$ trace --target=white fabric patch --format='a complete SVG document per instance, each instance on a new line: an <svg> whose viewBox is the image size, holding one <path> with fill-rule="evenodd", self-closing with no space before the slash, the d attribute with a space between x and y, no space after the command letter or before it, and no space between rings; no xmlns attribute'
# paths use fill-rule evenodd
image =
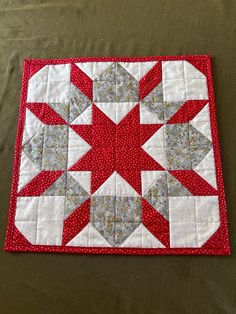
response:
<svg viewBox="0 0 236 314"><path fill-rule="evenodd" d="M100 186L98 190L93 193L94 196L103 196L108 195L127 196L138 197L139 195L129 183L124 179L116 172L113 172L111 176Z"/></svg>
<svg viewBox="0 0 236 314"><path fill-rule="evenodd" d="M155 132L153 136L148 139L142 147L145 148L149 146L163 147L165 146L164 131L164 127L159 128L156 132Z"/></svg>
<svg viewBox="0 0 236 314"><path fill-rule="evenodd" d="M23 137L23 143L21 144L25 144L30 138L41 130L44 125L28 108L26 108L25 124L24 128Z"/></svg>
<svg viewBox="0 0 236 314"><path fill-rule="evenodd" d="M144 77L158 62L156 61L152 61L154 62L119 62L120 65L128 72L138 81Z"/></svg>
<svg viewBox="0 0 236 314"><path fill-rule="evenodd" d="M96 106L105 114L115 123L118 124L137 104L136 102L126 102L122 103L95 103Z"/></svg>
<svg viewBox="0 0 236 314"><path fill-rule="evenodd" d="M68 168L72 167L75 163L85 155L91 148L91 146L74 131L73 130L72 128L69 128L68 143L68 159L67 164L68 162Z"/></svg>
<svg viewBox="0 0 236 314"><path fill-rule="evenodd" d="M209 104L207 104L190 122L191 125L193 126L210 140L212 141L211 129L210 122Z"/></svg>
<svg viewBox="0 0 236 314"><path fill-rule="evenodd" d="M163 167L166 168L167 166L166 154L164 149L162 148L164 147L148 146L142 146L142 147L144 150L146 152L155 160Z"/></svg>
<svg viewBox="0 0 236 314"><path fill-rule="evenodd" d="M27 102L68 102L70 93L70 78L71 64L60 64L58 65L49 65L44 67L34 74L30 79L28 85L28 89Z"/></svg>
<svg viewBox="0 0 236 314"><path fill-rule="evenodd" d="M35 221L15 221L15 225L16 227L28 241L32 244L36 244L36 232L37 222Z"/></svg>
<svg viewBox="0 0 236 314"><path fill-rule="evenodd" d="M18 192L28 183L37 175L42 171L29 159L29 158L24 152L23 150L21 153L21 157L20 172L18 184Z"/></svg>
<svg viewBox="0 0 236 314"><path fill-rule="evenodd" d="M218 229L220 225L220 223L210 223L212 224L206 223L197 223L198 237L198 247L202 247L207 241Z"/></svg>
<svg viewBox="0 0 236 314"><path fill-rule="evenodd" d="M39 199L38 211L37 224L37 231L36 244L43 245L61 245L62 239L63 226L64 214L64 210L65 196L41 196Z"/></svg>
<svg viewBox="0 0 236 314"><path fill-rule="evenodd" d="M67 167L70 168L79 160L87 153L90 149L91 148L83 146L79 146L77 147L73 146L68 149L68 154Z"/></svg>
<svg viewBox="0 0 236 314"><path fill-rule="evenodd" d="M41 196L39 197L18 197L17 201L15 221L15 225L19 230L31 244L50 245L61 245L62 234L63 226L64 212L64 208L65 196Z"/></svg>
<svg viewBox="0 0 236 314"><path fill-rule="evenodd" d="M91 194L91 171L68 171L68 172L81 186L88 194Z"/></svg>
<svg viewBox="0 0 236 314"><path fill-rule="evenodd" d="M175 101L174 102L190 100L208 99L208 92L206 78L203 74L187 61L162 61L163 85L163 97L164 101L169 102Z"/></svg>
<svg viewBox="0 0 236 314"><path fill-rule="evenodd" d="M181 197L169 197L169 206L170 228L170 243L171 247L201 247L210 237L218 228L220 223L219 210L218 196L185 196Z"/></svg>
<svg viewBox="0 0 236 314"><path fill-rule="evenodd" d="M170 246L173 248L193 248L198 247L197 238L196 223L192 223L190 222L186 223L182 222L184 223L171 223L170 226Z"/></svg>
<svg viewBox="0 0 236 314"><path fill-rule="evenodd" d="M37 219L37 213L38 209L39 197L18 197L17 199L16 212L15 217L15 221L23 221L21 222L28 221L36 221Z"/></svg>
<svg viewBox="0 0 236 314"><path fill-rule="evenodd" d="M116 172L113 172L109 178L99 187L99 189L95 191L96 192L92 194L95 196L101 196L116 195Z"/></svg>
<svg viewBox="0 0 236 314"><path fill-rule="evenodd" d="M121 247L132 247L151 248L162 248L166 247L149 231L143 224L140 224L130 236L122 243Z"/></svg>
<svg viewBox="0 0 236 314"><path fill-rule="evenodd" d="M122 177L117 173L116 174L116 195L119 196L127 196L138 197L139 195L129 183Z"/></svg>
<svg viewBox="0 0 236 314"><path fill-rule="evenodd" d="M72 147L84 147L91 148L91 146L71 128L69 128L68 143L68 148L70 149Z"/></svg>
<svg viewBox="0 0 236 314"><path fill-rule="evenodd" d="M111 246L101 234L89 223L89 224L84 227L82 231L75 236L71 241L67 243L67 246L71 246L88 247L109 247Z"/></svg>
<svg viewBox="0 0 236 314"><path fill-rule="evenodd" d="M87 125L92 124L92 105L89 106L89 107L85 109L83 113L79 115L76 119L72 121L71 125Z"/></svg>
<svg viewBox="0 0 236 314"><path fill-rule="evenodd" d="M113 62L82 62L80 63L75 63L76 65L77 66L93 80L108 68Z"/></svg>
<svg viewBox="0 0 236 314"><path fill-rule="evenodd" d="M217 189L216 174L215 169L215 165L213 149L212 149L198 165L194 168L195 172L199 175L211 185L215 188Z"/></svg>
<svg viewBox="0 0 236 314"><path fill-rule="evenodd" d="M217 223L220 222L219 211L219 207L218 196L195 196L196 212L196 221L200 223L204 223L211 222Z"/></svg>

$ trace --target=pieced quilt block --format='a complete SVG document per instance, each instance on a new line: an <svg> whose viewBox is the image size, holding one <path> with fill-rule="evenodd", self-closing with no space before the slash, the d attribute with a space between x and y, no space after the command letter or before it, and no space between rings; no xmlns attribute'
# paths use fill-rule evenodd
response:
<svg viewBox="0 0 236 314"><path fill-rule="evenodd" d="M229 255L229 247L225 199L219 147L210 60L210 56L180 56L176 57L114 58L89 58L42 60L25 60L19 122L16 144L15 161L9 217L5 249L11 251L32 251L107 254L193 254Z"/></svg>

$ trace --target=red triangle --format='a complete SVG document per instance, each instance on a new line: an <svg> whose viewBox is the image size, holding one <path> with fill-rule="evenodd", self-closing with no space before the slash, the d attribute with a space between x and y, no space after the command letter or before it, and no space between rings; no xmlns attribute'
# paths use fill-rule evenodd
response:
<svg viewBox="0 0 236 314"><path fill-rule="evenodd" d="M117 171L135 190L141 195L142 191L141 186L141 171L123 170L122 169Z"/></svg>
<svg viewBox="0 0 236 314"><path fill-rule="evenodd" d="M49 125L63 125L67 124L65 120L48 105L49 104L43 103L29 103L28 105L27 103L27 108L30 109L37 118L41 120L44 124Z"/></svg>
<svg viewBox="0 0 236 314"><path fill-rule="evenodd" d="M88 199L67 218L64 222L62 240L62 245L65 245L75 237L89 222L90 208L90 199Z"/></svg>
<svg viewBox="0 0 236 314"><path fill-rule="evenodd" d="M72 62L71 67L71 81L82 93L88 97L88 99L92 100L93 96L93 83L92 79L79 68L74 64Z"/></svg>
<svg viewBox="0 0 236 314"><path fill-rule="evenodd" d="M141 124L140 127L140 145L142 145L146 143L153 135L155 132L163 126L163 124Z"/></svg>
<svg viewBox="0 0 236 314"><path fill-rule="evenodd" d="M91 145L92 145L92 125L70 125L71 128L80 136L88 143Z"/></svg>
<svg viewBox="0 0 236 314"><path fill-rule="evenodd" d="M85 170L90 171L91 169L92 157L93 151L92 153L92 149L91 149L74 164L69 170L70 171L78 171L82 170L87 171Z"/></svg>
<svg viewBox="0 0 236 314"><path fill-rule="evenodd" d="M92 124L95 125L105 125L113 127L116 125L108 116L104 113L94 104L92 104Z"/></svg>
<svg viewBox="0 0 236 314"><path fill-rule="evenodd" d="M139 110L140 112L139 105L140 104L137 104L120 122L117 127L121 127L129 125L130 126L134 125L135 127L140 124L140 115Z"/></svg>
<svg viewBox="0 0 236 314"><path fill-rule="evenodd" d="M14 227L12 241L12 245L17 246L21 245L24 246L30 246L32 245L22 234L14 225Z"/></svg>
<svg viewBox="0 0 236 314"><path fill-rule="evenodd" d="M166 170L156 161L148 154L141 148L140 151L140 166L142 170Z"/></svg>
<svg viewBox="0 0 236 314"><path fill-rule="evenodd" d="M94 171L92 172L91 181L91 194L93 194L108 178L112 175L113 171L112 168L111 170L103 171Z"/></svg>
<svg viewBox="0 0 236 314"><path fill-rule="evenodd" d="M35 64L31 62L29 68L29 78L30 78L45 66L45 64Z"/></svg>
<svg viewBox="0 0 236 314"><path fill-rule="evenodd" d="M161 81L162 79L162 73L161 62L159 62L139 81L139 96L140 100L144 99Z"/></svg>
<svg viewBox="0 0 236 314"><path fill-rule="evenodd" d="M206 250L214 249L220 252L221 250L223 255L227 254L228 256L230 253L230 248L228 238L228 233L227 226L223 224L221 224L219 228L207 241L201 248L201 249Z"/></svg>
<svg viewBox="0 0 236 314"><path fill-rule="evenodd" d="M198 70L207 77L208 72L207 69L207 61L205 60L199 60L201 61L193 60L188 60L189 64L190 63Z"/></svg>
<svg viewBox="0 0 236 314"><path fill-rule="evenodd" d="M208 102L207 100L193 100L189 101L186 101L179 109L170 119L167 123L170 124L182 123L186 123L193 119L204 107Z"/></svg>
<svg viewBox="0 0 236 314"><path fill-rule="evenodd" d="M142 222L145 227L159 240L168 248L170 246L169 239L169 222L161 215L144 199L142 199Z"/></svg>
<svg viewBox="0 0 236 314"><path fill-rule="evenodd" d="M49 188L63 173L65 171L60 170L56 171L54 171L45 170L41 172L35 177L25 186L22 188L18 194L18 196L39 196Z"/></svg>
<svg viewBox="0 0 236 314"><path fill-rule="evenodd" d="M213 195L218 195L218 192L206 181L194 171L192 170L169 170L170 174L172 175L184 185L192 194L196 196Z"/></svg>

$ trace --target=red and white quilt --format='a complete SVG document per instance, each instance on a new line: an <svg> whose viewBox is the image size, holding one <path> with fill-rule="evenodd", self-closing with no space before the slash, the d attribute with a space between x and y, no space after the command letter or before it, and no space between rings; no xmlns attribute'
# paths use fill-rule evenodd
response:
<svg viewBox="0 0 236 314"><path fill-rule="evenodd" d="M230 251L228 239L226 209L218 138L210 58L210 56L194 56L126 58L89 58L38 60L26 60L24 64L23 86L15 154L15 161L8 227L5 249L9 251L33 251L108 254L197 254L228 255Z"/></svg>

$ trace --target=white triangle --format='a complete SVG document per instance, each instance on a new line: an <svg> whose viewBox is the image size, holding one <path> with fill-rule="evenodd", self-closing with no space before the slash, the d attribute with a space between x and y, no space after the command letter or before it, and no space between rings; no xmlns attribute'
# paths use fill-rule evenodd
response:
<svg viewBox="0 0 236 314"><path fill-rule="evenodd" d="M212 148L211 150L203 159L194 169L195 171L208 169L213 170L215 169L214 155L213 150Z"/></svg>
<svg viewBox="0 0 236 314"><path fill-rule="evenodd" d="M141 172L142 184L142 195L144 196L145 194L155 183L162 175L165 171L143 171Z"/></svg>
<svg viewBox="0 0 236 314"><path fill-rule="evenodd" d="M91 147L85 140L76 133L73 129L69 127L68 144L68 150L72 147L85 147L90 149Z"/></svg>
<svg viewBox="0 0 236 314"><path fill-rule="evenodd" d="M32 244L36 244L36 238L37 222L35 221L15 221L15 225L16 227L28 241Z"/></svg>
<svg viewBox="0 0 236 314"><path fill-rule="evenodd" d="M24 152L23 150L21 153L21 154L20 173L18 185L18 192L37 175L42 171L31 161L31 160Z"/></svg>
<svg viewBox="0 0 236 314"><path fill-rule="evenodd" d="M116 104L114 103L95 103L96 106L105 114L114 122L116 123Z"/></svg>
<svg viewBox="0 0 236 314"><path fill-rule="evenodd" d="M131 234L120 246L121 247L131 247L142 248L142 224L140 224Z"/></svg>
<svg viewBox="0 0 236 314"><path fill-rule="evenodd" d="M34 83L38 84L40 82L47 82L48 80L49 69L49 65L47 65L43 67L32 76L29 80L30 83Z"/></svg>
<svg viewBox="0 0 236 314"><path fill-rule="evenodd" d="M207 104L190 122L191 125L193 126L203 134L210 140L212 140L210 123L209 104Z"/></svg>
<svg viewBox="0 0 236 314"><path fill-rule="evenodd" d="M76 235L71 241L67 243L67 246L89 247L109 247L111 246L101 234L89 223L83 228L81 232Z"/></svg>
<svg viewBox="0 0 236 314"><path fill-rule="evenodd" d="M116 121L115 121L117 125L137 104L136 102L125 102L123 103L116 103Z"/></svg>
<svg viewBox="0 0 236 314"><path fill-rule="evenodd" d="M89 247L111 247L111 246L108 242L96 229L93 225L89 224Z"/></svg>
<svg viewBox="0 0 236 314"><path fill-rule="evenodd" d="M190 124L193 126L203 134L210 140L212 140L211 134L210 117L209 104L206 104L202 110L190 121Z"/></svg>
<svg viewBox="0 0 236 314"><path fill-rule="evenodd" d="M194 169L196 173L197 173L211 185L215 188L217 188L216 176L215 167L214 157L213 148L204 158Z"/></svg>
<svg viewBox="0 0 236 314"><path fill-rule="evenodd" d="M205 79L205 75L202 73L197 69L190 63L188 61L184 61L184 71L185 77L187 80L194 79Z"/></svg>
<svg viewBox="0 0 236 314"><path fill-rule="evenodd" d="M74 125L85 125L92 124L92 106L90 105L89 107L84 110L82 114L81 114L74 120L73 120L71 124Z"/></svg>
<svg viewBox="0 0 236 314"><path fill-rule="evenodd" d="M148 139L148 141L141 147L145 148L149 146L162 147L164 147L164 127L162 127L156 131L152 136L152 137Z"/></svg>
<svg viewBox="0 0 236 314"><path fill-rule="evenodd" d="M147 153L163 167L165 168L167 167L167 163L165 150L164 147L145 146L144 146L142 146L142 147L146 153Z"/></svg>
<svg viewBox="0 0 236 314"><path fill-rule="evenodd" d="M91 224L87 224L71 241L66 244L66 246L75 246L84 247L88 247L89 237L89 225Z"/></svg>
<svg viewBox="0 0 236 314"><path fill-rule="evenodd" d="M192 120L194 122L198 121L201 122L208 122L210 120L209 109L209 104L206 104L203 108Z"/></svg>
<svg viewBox="0 0 236 314"><path fill-rule="evenodd" d="M27 107L26 112L25 123L23 137L23 144L25 144L31 137L37 133L42 129L44 125Z"/></svg>
<svg viewBox="0 0 236 314"><path fill-rule="evenodd" d="M202 122L204 121L190 121L190 124L194 127L204 135L211 141L212 141L211 131L210 122L211 121Z"/></svg>
<svg viewBox="0 0 236 314"><path fill-rule="evenodd" d="M202 247L207 241L218 229L220 225L220 223L218 222L214 223L197 223L197 237L198 247Z"/></svg>
<svg viewBox="0 0 236 314"><path fill-rule="evenodd" d="M122 243L121 247L127 247L155 248L164 248L165 246L142 224L140 224L140 226L136 228L132 234Z"/></svg>
<svg viewBox="0 0 236 314"><path fill-rule="evenodd" d="M79 63L74 63L84 72L93 80L108 68L113 62L83 62Z"/></svg>
<svg viewBox="0 0 236 314"><path fill-rule="evenodd" d="M115 196L116 194L116 172L113 172L111 176L105 181L93 195L96 196L112 195Z"/></svg>
<svg viewBox="0 0 236 314"><path fill-rule="evenodd" d="M135 189L122 177L117 173L116 174L116 195L119 196L127 196L138 197L139 195Z"/></svg>
<svg viewBox="0 0 236 314"><path fill-rule="evenodd" d="M142 227L142 236L143 240L142 245L143 248L165 248L165 246L149 231L143 224Z"/></svg>
<svg viewBox="0 0 236 314"><path fill-rule="evenodd" d="M195 172L199 175L211 185L216 189L217 189L216 176L215 170L213 169L214 170L204 169L195 170Z"/></svg>
<svg viewBox="0 0 236 314"><path fill-rule="evenodd" d="M91 171L68 171L68 172L80 185L89 195L91 192Z"/></svg>
<svg viewBox="0 0 236 314"><path fill-rule="evenodd" d="M68 154L67 167L70 168L79 160L90 150L90 145L89 147L85 146L78 146L76 147L74 146L70 147L68 147Z"/></svg>
<svg viewBox="0 0 236 314"><path fill-rule="evenodd" d="M119 62L120 65L130 74L137 80L139 81L141 79L147 74L147 72L151 70L157 62L158 61L153 61L149 62Z"/></svg>

